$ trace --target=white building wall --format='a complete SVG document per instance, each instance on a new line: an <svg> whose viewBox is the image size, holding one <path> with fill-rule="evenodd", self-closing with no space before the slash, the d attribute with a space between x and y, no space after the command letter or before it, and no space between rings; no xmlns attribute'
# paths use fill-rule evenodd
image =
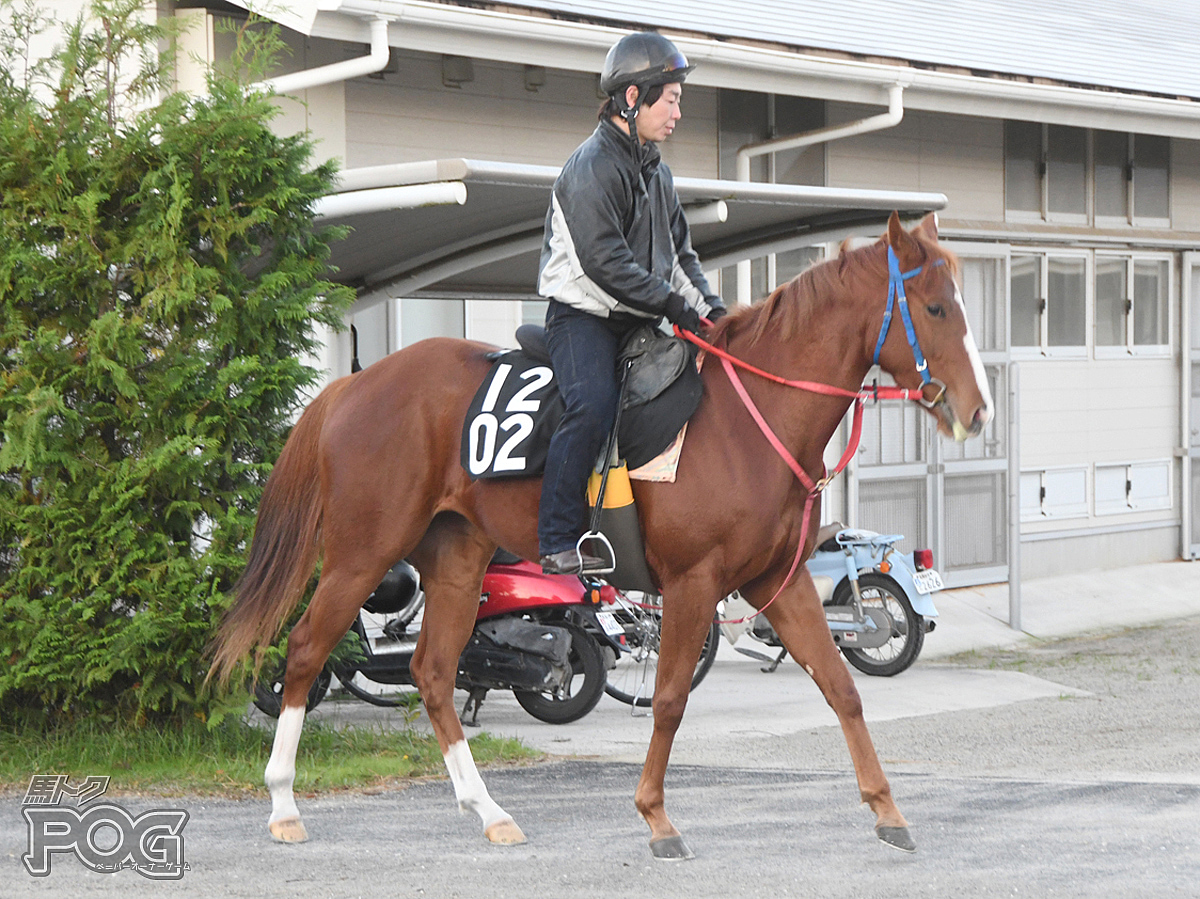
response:
<svg viewBox="0 0 1200 899"><path fill-rule="evenodd" d="M1025 577L1177 558L1181 494L1180 467L1175 457L1181 428L1179 347L1180 297L1176 262L1170 306L1169 352L1154 358L1096 358L1089 285L1087 357L1076 359L1046 359L1021 350L1020 463L1022 470L1083 470L1087 503L1067 516L1023 520L1022 570ZM829 186L938 191L948 196L948 207L939 215L964 237L976 229L995 242L998 232L1011 231L1014 250L1022 247L1021 229L1005 225L1003 120L908 111L898 127L829 143L825 153ZM1170 506L1116 513L1096 507L1097 467L1151 462L1170 473ZM1175 140L1172 145L1172 232L1182 237L1200 230L1200 142ZM847 122L879 111L873 107L830 103L827 111L830 124ZM1150 250L1167 234L1129 231L1134 244ZM1088 246L1088 229L1073 229L1070 237L1081 246ZM1053 225L1035 229L1053 234Z"/></svg>
<svg viewBox="0 0 1200 899"><path fill-rule="evenodd" d="M995 221L1004 221L1003 123L999 120L942 115L909 110L897 127L829 143L826 150L828 186L944 192L950 202L941 215L946 218ZM828 123L838 124L876 113L877 108L831 103L828 108Z"/></svg>
<svg viewBox="0 0 1200 899"><path fill-rule="evenodd" d="M474 80L449 88L442 82L442 59L439 55L394 51L399 70L380 79L360 78L346 84L347 168L452 157L460 157L557 166L594 130L599 103L595 75L553 70L545 71L545 83L535 91L526 90L524 66L474 60ZM681 124L661 149L676 175L716 177L716 92L710 88L685 87Z"/></svg>

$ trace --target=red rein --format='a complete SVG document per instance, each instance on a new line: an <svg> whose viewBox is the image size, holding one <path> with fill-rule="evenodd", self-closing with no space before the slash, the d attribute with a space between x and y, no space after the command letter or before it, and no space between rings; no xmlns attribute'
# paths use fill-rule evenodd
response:
<svg viewBox="0 0 1200 899"><path fill-rule="evenodd" d="M875 387L853 391L817 382L786 379L760 369L733 356L690 332L676 327L676 334L718 357L732 385L749 413L764 436L807 491L802 518L801 532L795 556L787 576L773 597L752 615L719 623L742 623L757 616L773 603L793 577L801 562L807 537L812 508L815 500L836 475L843 471L857 450L861 435L863 407L866 399L921 399L923 392L895 386ZM821 479L814 481L786 449L751 399L736 371L735 366L776 383L818 394L853 398L855 407L851 436L847 448L831 475L824 470Z"/></svg>

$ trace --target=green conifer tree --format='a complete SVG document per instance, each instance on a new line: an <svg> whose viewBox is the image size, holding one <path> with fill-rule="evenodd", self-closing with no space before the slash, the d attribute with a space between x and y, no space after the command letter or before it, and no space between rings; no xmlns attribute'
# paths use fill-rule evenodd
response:
<svg viewBox="0 0 1200 899"><path fill-rule="evenodd" d="M260 492L304 394L318 376L303 360L316 346L315 323L339 327L349 292L325 280L331 234L314 227L311 204L330 190L334 168L313 165L310 141L272 133L273 102L230 77L211 76L207 97L196 99L169 89L161 47L171 36L141 20L142 0L97 0L87 19L68 26L62 47L47 61L27 61L28 38L46 23L32 7L0 4L0 419L0 721L48 721L88 715L126 721L210 714L222 701L205 690L206 646L241 568ZM268 30L245 30L243 64L270 56L280 40Z"/></svg>

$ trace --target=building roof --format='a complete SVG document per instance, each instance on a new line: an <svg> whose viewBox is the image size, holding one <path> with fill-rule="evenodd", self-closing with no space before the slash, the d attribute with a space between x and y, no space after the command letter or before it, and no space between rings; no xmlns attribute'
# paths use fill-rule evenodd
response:
<svg viewBox="0 0 1200 899"><path fill-rule="evenodd" d="M1200 3L1190 0L955 0L857 0L833 4L823 0L585 0L517 0L522 7L632 27L650 26L718 37L763 41L798 48L908 61L918 65L960 68L977 73L1048 79L1070 84L1200 99L1200 62L1197 58L1197 40L1200 35Z"/></svg>

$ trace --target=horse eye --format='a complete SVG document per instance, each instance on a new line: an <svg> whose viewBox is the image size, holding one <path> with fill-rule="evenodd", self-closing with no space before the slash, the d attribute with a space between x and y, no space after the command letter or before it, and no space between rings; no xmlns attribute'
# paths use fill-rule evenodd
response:
<svg viewBox="0 0 1200 899"><path fill-rule="evenodd" d="M946 317L946 313L944 307L940 304L930 304L926 307L928 313L933 317L941 319Z"/></svg>

